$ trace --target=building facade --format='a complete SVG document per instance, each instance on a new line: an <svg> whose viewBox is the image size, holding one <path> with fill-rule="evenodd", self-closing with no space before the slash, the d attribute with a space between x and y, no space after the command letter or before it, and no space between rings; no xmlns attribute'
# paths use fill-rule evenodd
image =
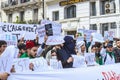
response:
<svg viewBox="0 0 120 80"><path fill-rule="evenodd" d="M43 12L42 14L42 1L40 0L0 0L1 2L1 14L2 16L0 18L2 18L1 21L4 22L10 22L8 23L19 22L24 23L24 22L28 23L26 22L40 22L38 21L42 19Z"/></svg>
<svg viewBox="0 0 120 80"><path fill-rule="evenodd" d="M115 37L120 37L119 32L120 34L120 0L54 0L46 3L48 7L47 12L47 18L49 18L51 20L60 22L62 24L63 34L67 35L65 34L71 35L75 34L78 29L86 29L97 30L97 32L104 34L105 31L114 31L115 35Z"/></svg>
<svg viewBox="0 0 120 80"><path fill-rule="evenodd" d="M63 34L66 35L75 35L78 29L86 29L97 30L97 32L104 34L105 31L114 31L115 35L115 37L120 37L119 32L120 34L120 0L0 0L1 1L0 4L0 21L3 22L12 22L23 21L27 22L31 21L34 22L38 22L42 19L43 14L43 10L42 1L45 1L44 7L45 5L44 12L45 19L50 19L48 20L56 21L62 24Z"/></svg>

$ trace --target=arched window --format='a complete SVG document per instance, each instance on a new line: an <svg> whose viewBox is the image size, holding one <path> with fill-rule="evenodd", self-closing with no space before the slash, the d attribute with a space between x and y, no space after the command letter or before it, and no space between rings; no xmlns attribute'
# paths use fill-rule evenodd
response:
<svg viewBox="0 0 120 80"><path fill-rule="evenodd" d="M76 17L76 5L73 5L65 7L64 12L64 17L65 19L69 18L73 18Z"/></svg>

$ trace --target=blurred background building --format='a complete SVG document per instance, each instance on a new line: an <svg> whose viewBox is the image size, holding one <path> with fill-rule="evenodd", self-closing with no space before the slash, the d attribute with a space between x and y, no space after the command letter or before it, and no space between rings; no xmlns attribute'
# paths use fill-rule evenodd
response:
<svg viewBox="0 0 120 80"><path fill-rule="evenodd" d="M62 24L63 34L66 35L75 35L78 29L83 29L98 30L96 31L104 35L104 32L107 31L114 31L116 37L120 37L119 32L120 34L120 0L5 0L0 0L1 7L0 14L0 21L3 22L10 22L8 23L20 21L23 22L29 22L29 21L38 23L39 21L43 19L43 15L45 19L50 19L48 20L56 21ZM44 8L43 5L43 1L44 1Z"/></svg>

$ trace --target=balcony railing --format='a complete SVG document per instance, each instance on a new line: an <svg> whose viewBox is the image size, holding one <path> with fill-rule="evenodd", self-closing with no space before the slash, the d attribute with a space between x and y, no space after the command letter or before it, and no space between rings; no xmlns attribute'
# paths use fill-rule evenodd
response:
<svg viewBox="0 0 120 80"><path fill-rule="evenodd" d="M33 2L38 2L42 0L14 0L10 2L9 0L8 1L2 2L1 3L1 8L5 8L15 6L22 4L28 3L30 2L33 3L31 2L35 3Z"/></svg>

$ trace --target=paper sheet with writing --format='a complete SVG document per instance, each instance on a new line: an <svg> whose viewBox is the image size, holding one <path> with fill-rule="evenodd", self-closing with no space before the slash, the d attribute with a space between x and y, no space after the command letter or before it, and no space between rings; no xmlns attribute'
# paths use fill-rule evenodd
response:
<svg viewBox="0 0 120 80"><path fill-rule="evenodd" d="M95 53L86 53L85 55L85 59L87 62L88 67L90 65L96 65L95 57Z"/></svg>
<svg viewBox="0 0 120 80"><path fill-rule="evenodd" d="M73 59L74 57L73 67L87 67L85 60L85 57L84 56L72 55Z"/></svg>
<svg viewBox="0 0 120 80"><path fill-rule="evenodd" d="M46 60L42 57L39 58L31 59L30 58L30 63L33 63L34 65L34 71L44 71L48 70L48 65Z"/></svg>
<svg viewBox="0 0 120 80"><path fill-rule="evenodd" d="M50 59L50 67L52 67L54 69L62 69L63 68L61 63L62 62L55 59Z"/></svg>

